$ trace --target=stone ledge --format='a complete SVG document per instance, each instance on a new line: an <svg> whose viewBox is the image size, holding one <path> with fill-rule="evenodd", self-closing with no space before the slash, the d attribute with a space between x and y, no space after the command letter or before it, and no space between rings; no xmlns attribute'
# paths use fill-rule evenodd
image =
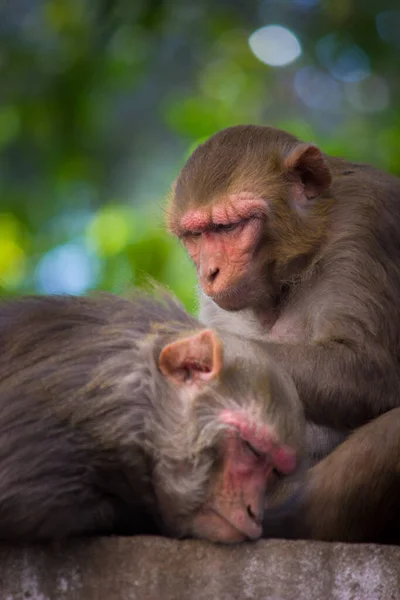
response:
<svg viewBox="0 0 400 600"><path fill-rule="evenodd" d="M246 600L400 600L400 548L391 546L333 544L316 542L270 540L229 547L214 545L200 541L178 541L161 538L139 537L135 538L94 538L69 542L61 547L0 547L0 600L7 600Z"/></svg>

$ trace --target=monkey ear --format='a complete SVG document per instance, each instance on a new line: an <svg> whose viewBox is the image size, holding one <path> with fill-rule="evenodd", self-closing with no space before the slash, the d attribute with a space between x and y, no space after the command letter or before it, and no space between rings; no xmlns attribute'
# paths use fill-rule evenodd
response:
<svg viewBox="0 0 400 600"><path fill-rule="evenodd" d="M302 143L296 146L284 160L284 167L295 179L301 186L303 192L296 195L295 201L298 201L301 208L301 200L311 200L327 190L331 184L332 178L331 172L319 148L311 144Z"/></svg>
<svg viewBox="0 0 400 600"><path fill-rule="evenodd" d="M209 381L217 376L221 369L222 363L222 348L221 343L215 334L210 330L203 330L190 337L178 340L171 343L164 347L159 356L159 369L166 378L176 384L183 385L189 385Z"/></svg>

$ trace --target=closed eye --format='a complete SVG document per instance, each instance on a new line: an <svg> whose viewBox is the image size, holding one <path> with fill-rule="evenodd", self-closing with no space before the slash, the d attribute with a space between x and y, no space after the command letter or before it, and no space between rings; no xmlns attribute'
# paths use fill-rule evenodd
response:
<svg viewBox="0 0 400 600"><path fill-rule="evenodd" d="M244 440L244 444L248 451L256 457L260 459L261 455L247 440Z"/></svg>
<svg viewBox="0 0 400 600"><path fill-rule="evenodd" d="M239 222L233 222L235 223L219 224L215 224L212 226L212 230L217 233L222 232L228 232L233 230L241 223Z"/></svg>
<svg viewBox="0 0 400 600"><path fill-rule="evenodd" d="M187 231L183 233L180 236L181 239L195 238L201 236L201 232L199 231Z"/></svg>

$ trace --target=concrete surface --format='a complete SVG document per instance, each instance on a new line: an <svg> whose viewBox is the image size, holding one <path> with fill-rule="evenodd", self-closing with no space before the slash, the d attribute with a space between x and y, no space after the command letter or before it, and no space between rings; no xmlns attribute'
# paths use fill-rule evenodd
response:
<svg viewBox="0 0 400 600"><path fill-rule="evenodd" d="M350 545L313 542L271 540L231 547L218 546L198 541L177 541L160 538L139 537L135 538L95 538L71 542L58 547L0 547L0 600L170 600L230 600L243 599L268 600L400 600L400 548L369 545Z"/></svg>

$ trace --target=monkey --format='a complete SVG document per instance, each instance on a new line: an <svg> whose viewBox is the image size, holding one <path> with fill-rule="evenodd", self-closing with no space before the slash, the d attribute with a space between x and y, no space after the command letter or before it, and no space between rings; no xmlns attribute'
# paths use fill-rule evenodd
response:
<svg viewBox="0 0 400 600"><path fill-rule="evenodd" d="M400 518L398 509L400 496L400 448L399 437L400 407L383 414L355 431L325 458L310 468L301 486L297 486L292 496L285 490L287 498L282 504L267 509L264 516L264 537L297 538L327 541L400 544Z"/></svg>
<svg viewBox="0 0 400 600"><path fill-rule="evenodd" d="M280 487L302 480L305 415L292 379L271 359L261 359L262 345L205 328L164 291L153 295L137 290L128 299L104 293L85 296L29 296L0 301L0 540L13 542L52 541L79 535L117 535L158 534L176 538L195 537L221 543L236 543L260 538L265 505L276 506L284 496Z"/></svg>
<svg viewBox="0 0 400 600"><path fill-rule="evenodd" d="M181 241L196 268L199 287L200 319L206 326L265 341L271 355L293 378L305 411L308 449L311 464L308 501L315 536L330 540L341 528L345 540L360 541L371 533L361 516L363 499L356 489L356 481L368 477L370 511L386 505L380 498L384 489L387 507L399 500L398 490L400 447L400 364L400 179L369 166L326 155L314 144L302 142L289 133L268 126L240 125L220 131L196 148L183 167L172 187L166 212L167 229ZM338 517L323 507L327 481L332 491L337 483L346 487L325 497L355 497L342 522L361 517L357 530L339 526ZM376 464L387 467L389 486L377 470L360 458L366 453L366 433ZM392 441L390 456L383 453L387 449L385 430ZM319 531L315 521L326 521ZM338 467L346 476L338 476Z"/></svg>

